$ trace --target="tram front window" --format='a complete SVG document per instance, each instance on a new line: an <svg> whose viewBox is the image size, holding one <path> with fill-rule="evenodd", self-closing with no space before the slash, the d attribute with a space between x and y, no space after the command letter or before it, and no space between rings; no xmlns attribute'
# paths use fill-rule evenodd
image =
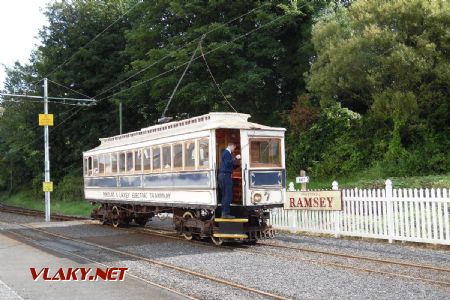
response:
<svg viewBox="0 0 450 300"><path fill-rule="evenodd" d="M250 162L252 167L281 167L280 144L280 139L276 139L272 138L264 139L259 138L257 139L250 139L250 156L251 160Z"/></svg>

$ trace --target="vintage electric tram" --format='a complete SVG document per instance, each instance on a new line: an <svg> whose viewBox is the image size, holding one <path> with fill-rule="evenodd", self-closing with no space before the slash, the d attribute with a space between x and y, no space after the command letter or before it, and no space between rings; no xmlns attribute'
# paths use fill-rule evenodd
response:
<svg viewBox="0 0 450 300"><path fill-rule="evenodd" d="M214 243L220 244L224 241L235 240L253 242L263 238L273 237L274 232L268 222L271 208L283 206L286 182L285 175L284 128L276 128L248 122L249 114L215 112L192 118L144 128L138 131L101 139L98 147L83 153L84 167L84 190L86 200L101 206L93 211L92 217L112 226L125 225L133 221L140 225L145 225L150 218L162 213L173 213L173 220L176 230L187 239L198 238L211 238ZM235 219L220 219L221 212L220 195L217 182L217 173L220 163L220 154L231 140L237 145L235 154L240 154L241 158L232 175L233 181L233 196L231 212Z"/></svg>

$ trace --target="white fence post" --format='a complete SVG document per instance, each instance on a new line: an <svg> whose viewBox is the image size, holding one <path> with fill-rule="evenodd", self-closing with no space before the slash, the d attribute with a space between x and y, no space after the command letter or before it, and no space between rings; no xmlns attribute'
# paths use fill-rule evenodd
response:
<svg viewBox="0 0 450 300"><path fill-rule="evenodd" d="M340 238L341 226L341 221L342 211L334 211L335 227L335 238ZM338 182L337 181L333 181L332 184L332 190L339 190ZM342 199L343 204L344 204L344 200Z"/></svg>
<svg viewBox="0 0 450 300"><path fill-rule="evenodd" d="M389 243L393 243L394 233L394 221L393 202L393 192L392 181L388 179L385 182L386 201L387 207L387 212L388 232L388 239Z"/></svg>
<svg viewBox="0 0 450 300"><path fill-rule="evenodd" d="M297 211L295 210L288 210L287 215L288 213L288 218L290 226L292 231L296 232L298 231L297 216ZM293 182L290 182L289 184L288 191L296 191L295 186Z"/></svg>

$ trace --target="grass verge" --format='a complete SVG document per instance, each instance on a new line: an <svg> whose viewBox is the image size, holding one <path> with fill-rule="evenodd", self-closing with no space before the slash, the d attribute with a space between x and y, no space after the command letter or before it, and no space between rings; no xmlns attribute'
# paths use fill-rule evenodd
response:
<svg viewBox="0 0 450 300"><path fill-rule="evenodd" d="M32 195L31 191L23 190L11 195L5 194L0 195L0 203L7 205L15 206L19 207L44 211L45 207L44 200L43 196L38 198ZM75 200L63 201L51 200L51 212L56 213L68 215L85 216L89 216L94 207L88 202L83 200Z"/></svg>
<svg viewBox="0 0 450 300"><path fill-rule="evenodd" d="M372 174L366 173L361 173L352 177L331 179L327 180L318 180L314 178L310 178L310 183L306 184L308 189L331 189L333 179L334 180L338 181L340 188L360 188L364 189L381 188L385 188L385 179L390 179L393 183L393 188L450 188L450 174L442 175L419 176L405 177L391 177L383 179L378 179L381 177L373 177ZM295 178L293 179L288 179L287 183L291 182L295 182ZM300 184L295 184L296 188L300 189Z"/></svg>

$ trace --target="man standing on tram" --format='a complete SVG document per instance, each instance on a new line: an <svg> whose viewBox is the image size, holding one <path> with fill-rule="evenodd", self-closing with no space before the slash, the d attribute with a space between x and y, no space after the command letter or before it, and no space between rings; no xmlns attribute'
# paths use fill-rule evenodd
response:
<svg viewBox="0 0 450 300"><path fill-rule="evenodd" d="M233 185L232 176L233 170L236 165L236 161L241 158L240 154L233 157L233 153L235 150L237 144L230 142L225 150L222 152L218 178L219 187L221 192L222 214L222 218L235 218L230 213L230 208L232 200L233 194Z"/></svg>

